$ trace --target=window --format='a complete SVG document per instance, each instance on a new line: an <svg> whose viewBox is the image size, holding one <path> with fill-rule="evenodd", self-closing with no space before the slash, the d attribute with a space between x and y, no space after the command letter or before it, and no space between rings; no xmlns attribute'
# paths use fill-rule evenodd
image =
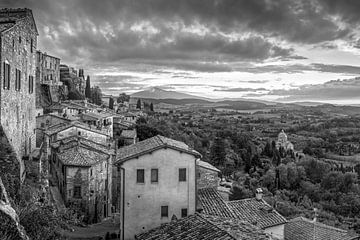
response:
<svg viewBox="0 0 360 240"><path fill-rule="evenodd" d="M30 42L30 50L32 54L33 52L33 39L31 39Z"/></svg>
<svg viewBox="0 0 360 240"><path fill-rule="evenodd" d="M3 74L4 72L3 81L3 88L6 89L10 89L10 74L11 70L10 69L10 65L4 62L4 69Z"/></svg>
<svg viewBox="0 0 360 240"><path fill-rule="evenodd" d="M144 183L145 181L144 173L144 169L137 169L137 183Z"/></svg>
<svg viewBox="0 0 360 240"><path fill-rule="evenodd" d="M168 206L161 206L161 217L168 217Z"/></svg>
<svg viewBox="0 0 360 240"><path fill-rule="evenodd" d="M21 43L21 40L22 42L21 36L19 36L19 43Z"/></svg>
<svg viewBox="0 0 360 240"><path fill-rule="evenodd" d="M34 87L34 80L33 76L29 76L29 94L33 93Z"/></svg>
<svg viewBox="0 0 360 240"><path fill-rule="evenodd" d="M15 90L18 91L21 89L21 71L18 69L16 69L16 77L15 86Z"/></svg>
<svg viewBox="0 0 360 240"><path fill-rule="evenodd" d="M180 168L179 171L179 181L182 182L186 181L186 168Z"/></svg>
<svg viewBox="0 0 360 240"><path fill-rule="evenodd" d="M182 208L181 211L181 217L187 217L188 213L187 208Z"/></svg>
<svg viewBox="0 0 360 240"><path fill-rule="evenodd" d="M158 169L151 169L151 183L158 183Z"/></svg>
<svg viewBox="0 0 360 240"><path fill-rule="evenodd" d="M81 198L81 186L74 186L74 190L73 197L76 198Z"/></svg>

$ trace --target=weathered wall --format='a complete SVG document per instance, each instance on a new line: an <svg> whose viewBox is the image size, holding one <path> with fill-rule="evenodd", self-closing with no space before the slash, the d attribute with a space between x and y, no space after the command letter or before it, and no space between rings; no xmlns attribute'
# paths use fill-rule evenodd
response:
<svg viewBox="0 0 360 240"><path fill-rule="evenodd" d="M264 232L269 234L275 238L281 240L285 239L284 238L284 226L285 226L283 223L282 225L278 225L278 226L271 227L264 229Z"/></svg>
<svg viewBox="0 0 360 240"><path fill-rule="evenodd" d="M197 168L198 173L197 174L197 188L199 189L203 188L216 187L218 186L219 182L218 172L199 166Z"/></svg>
<svg viewBox="0 0 360 240"><path fill-rule="evenodd" d="M188 208L188 214L194 214L196 201L195 196L196 189L195 162L196 160L194 156L167 148L168 149L161 149L128 161L122 165L125 170L125 182L123 182L125 189L120 192L125 194L124 199L125 208L123 213L125 221L124 228L125 239L133 239L134 235L151 229L158 226L163 223L170 222L172 216L174 215L181 219L181 208ZM145 169L145 184L136 184L136 177L137 169ZM150 183L151 168L158 168L158 183ZM179 182L179 168L187 168L187 182ZM161 206L167 205L169 210L169 217L161 218Z"/></svg>
<svg viewBox="0 0 360 240"><path fill-rule="evenodd" d="M35 88L33 93L29 93L29 75L35 77L35 57L37 38L36 34L31 27L30 17L20 21L13 28L2 33L1 38L1 75L0 79L1 103L1 123L8 138L15 151L20 162L21 176L23 176L24 166L21 157L29 155L35 146ZM4 62L8 63L11 67L10 88L9 90L3 88L4 68ZM21 88L19 92L15 90L16 69L21 70ZM32 51L30 48L31 39L33 39Z"/></svg>

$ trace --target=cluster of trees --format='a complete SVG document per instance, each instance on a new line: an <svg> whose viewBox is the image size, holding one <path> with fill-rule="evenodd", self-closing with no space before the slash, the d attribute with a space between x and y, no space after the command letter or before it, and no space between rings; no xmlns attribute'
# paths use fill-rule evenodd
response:
<svg viewBox="0 0 360 240"><path fill-rule="evenodd" d="M232 199L237 199L253 197L255 189L259 187L263 188L268 201L282 214L286 217L291 218L301 215L306 217L313 218L313 208L319 209L321 221L331 225L350 227L360 231L360 190L357 173L341 171L332 171L332 166L319 159L322 153L318 145L309 145L304 151L306 155L301 159L296 160L293 151L286 151L282 148L276 148L275 142L261 140L251 132L242 131L241 126L236 124L227 124L223 120L215 121L201 121L197 124L191 124L190 120L181 121L179 118L173 117L166 120L154 117L138 122L137 128L140 139L144 139L159 134L185 142L203 155L203 160L208 161L222 170L222 174L235 181Z"/></svg>

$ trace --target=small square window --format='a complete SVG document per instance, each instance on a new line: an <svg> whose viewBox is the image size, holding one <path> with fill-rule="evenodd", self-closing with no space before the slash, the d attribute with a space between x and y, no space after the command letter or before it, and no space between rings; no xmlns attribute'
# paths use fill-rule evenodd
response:
<svg viewBox="0 0 360 240"><path fill-rule="evenodd" d="M158 183L158 169L151 169L151 183Z"/></svg>
<svg viewBox="0 0 360 240"><path fill-rule="evenodd" d="M188 213L187 208L183 208L182 210L181 208L181 217L187 217Z"/></svg>
<svg viewBox="0 0 360 240"><path fill-rule="evenodd" d="M137 183L145 183L144 169L137 169Z"/></svg>
<svg viewBox="0 0 360 240"><path fill-rule="evenodd" d="M179 181L182 182L186 181L186 168L180 168L179 171Z"/></svg>
<svg viewBox="0 0 360 240"><path fill-rule="evenodd" d="M161 206L161 217L168 217L168 206Z"/></svg>

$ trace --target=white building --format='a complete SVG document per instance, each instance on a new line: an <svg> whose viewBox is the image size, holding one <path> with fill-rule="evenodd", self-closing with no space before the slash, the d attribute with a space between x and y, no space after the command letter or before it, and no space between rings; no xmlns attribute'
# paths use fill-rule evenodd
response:
<svg viewBox="0 0 360 240"><path fill-rule="evenodd" d="M114 176L114 188L119 197L115 198L117 202L113 203L120 212L120 227L122 235L121 239L134 239L135 235L159 226L164 223L170 222L173 216L180 218L195 213L196 209L196 160L202 156L199 153L192 149L184 143L160 136L155 137L121 148L118 151L115 163L116 166Z"/></svg>

